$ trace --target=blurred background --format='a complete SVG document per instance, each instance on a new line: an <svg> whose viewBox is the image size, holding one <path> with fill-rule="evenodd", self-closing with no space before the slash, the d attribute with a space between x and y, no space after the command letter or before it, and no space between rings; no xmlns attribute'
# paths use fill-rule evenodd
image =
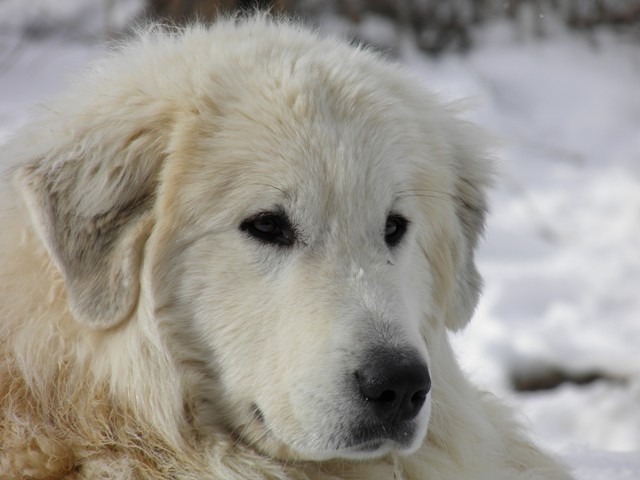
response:
<svg viewBox="0 0 640 480"><path fill-rule="evenodd" d="M506 139L496 156L500 177L491 196L492 214L478 260L487 287L473 322L464 333L452 336L460 362L477 384L505 398L519 410L540 444L561 454L582 480L640 479L640 0L26 0L0 0L0 144L27 120L30 108L64 88L66 80L107 49L110 42L129 36L133 23L146 19L182 24L198 19L208 22L221 12L267 8L317 26L323 31L366 43L409 69L417 82L438 93L445 102L467 97L470 108L466 116Z"/></svg>

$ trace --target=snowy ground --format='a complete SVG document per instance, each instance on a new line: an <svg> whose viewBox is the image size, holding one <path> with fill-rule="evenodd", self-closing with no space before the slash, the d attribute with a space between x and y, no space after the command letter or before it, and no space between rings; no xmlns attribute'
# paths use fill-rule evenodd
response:
<svg viewBox="0 0 640 480"><path fill-rule="evenodd" d="M478 47L467 56L447 55L435 61L408 47L400 49L402 58L423 83L447 98L476 97L477 109L469 116L506 138L507 144L499 155L501 176L492 198L492 213L479 261L486 283L485 295L469 330L453 338L461 361L476 382L506 398L525 414L537 441L560 453L582 480L640 479L640 46L600 33L589 41L555 28L547 40L521 40L506 25L495 25L480 34ZM25 21L7 23L6 18L34 18L17 6L26 4L11 0L0 7L0 142L26 119L28 107L60 90L67 75L76 71L102 51L103 25L121 21L121 10L94 12L82 35L53 36L25 41L14 26ZM549 378L554 371L557 378L600 377L586 386L570 382L551 389L517 394L512 387L514 381L525 382ZM55 3L40 0L31 4L44 8ZM393 29L381 28L385 35L394 35Z"/></svg>

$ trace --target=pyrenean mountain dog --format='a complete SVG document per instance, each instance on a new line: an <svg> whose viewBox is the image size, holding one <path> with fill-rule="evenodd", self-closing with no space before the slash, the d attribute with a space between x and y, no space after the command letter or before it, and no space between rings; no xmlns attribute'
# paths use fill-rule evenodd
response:
<svg viewBox="0 0 640 480"><path fill-rule="evenodd" d="M459 118L399 68L370 52L261 15L178 30L150 28L97 63L63 95L46 105L3 149L3 159L13 165L4 188L0 244L0 478L147 479L568 479L564 469L528 442L501 403L473 388L457 366L446 332L466 326L477 302L480 280L474 265L474 250L483 226L490 169L482 132Z"/></svg>

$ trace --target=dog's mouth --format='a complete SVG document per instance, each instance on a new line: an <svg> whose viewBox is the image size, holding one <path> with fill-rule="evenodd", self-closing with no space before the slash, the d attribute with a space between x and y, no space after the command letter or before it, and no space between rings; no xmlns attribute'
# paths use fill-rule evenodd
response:
<svg viewBox="0 0 640 480"><path fill-rule="evenodd" d="M288 438L289 442L278 435L277 430L272 427L262 411L255 403L252 407L252 416L255 424L264 432L268 432L267 437L262 436L263 440L269 437L287 449L279 452L291 452L287 456L294 452L302 458L312 460L325 460L335 458L339 458L359 460L376 458L384 455L392 451L402 454L407 455L413 452L421 442L425 432L420 422L414 420L399 423L391 427L384 424L359 424L350 428L346 426L347 432L343 429L341 434L330 435L326 440L317 442L318 438L310 444L305 440Z"/></svg>
<svg viewBox="0 0 640 480"><path fill-rule="evenodd" d="M322 458L339 458L359 460L372 459L380 457L392 451L405 455L412 453L421 442L417 442L418 437L422 440L422 435L418 433L419 427L413 426L393 432L381 433L378 429L378 433L373 433L375 429L372 429L371 435L367 436L363 435L361 431L356 435L347 437L341 441L328 445L325 451L313 452L308 452L312 456Z"/></svg>
<svg viewBox="0 0 640 480"><path fill-rule="evenodd" d="M264 425L265 421L264 413L262 411L258 406L256 403L253 403L250 408L253 419L259 424Z"/></svg>
<svg viewBox="0 0 640 480"><path fill-rule="evenodd" d="M400 452L408 452L412 450L418 433L419 428L415 421L407 421L391 426L383 424L373 425L361 425L353 429L344 444L340 446L339 450L351 453L356 456L364 456L368 457L381 455L391 450L396 450Z"/></svg>
<svg viewBox="0 0 640 480"><path fill-rule="evenodd" d="M374 457L382 455L393 449L397 449L397 445L392 441L384 439L380 439L376 440L373 440L357 444L350 447L339 449L340 455L355 458L360 458L358 457L367 458Z"/></svg>

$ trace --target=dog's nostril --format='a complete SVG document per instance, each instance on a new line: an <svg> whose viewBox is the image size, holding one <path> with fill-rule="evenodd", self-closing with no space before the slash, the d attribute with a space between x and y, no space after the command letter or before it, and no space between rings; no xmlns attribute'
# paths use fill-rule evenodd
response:
<svg viewBox="0 0 640 480"><path fill-rule="evenodd" d="M384 390L377 399L372 399L379 402L386 403L394 402L396 397L396 393L394 391L390 390Z"/></svg>
<svg viewBox="0 0 640 480"><path fill-rule="evenodd" d="M410 400L413 405L418 408L421 408L425 401L429 390L425 388L416 392L411 396L411 400Z"/></svg>

